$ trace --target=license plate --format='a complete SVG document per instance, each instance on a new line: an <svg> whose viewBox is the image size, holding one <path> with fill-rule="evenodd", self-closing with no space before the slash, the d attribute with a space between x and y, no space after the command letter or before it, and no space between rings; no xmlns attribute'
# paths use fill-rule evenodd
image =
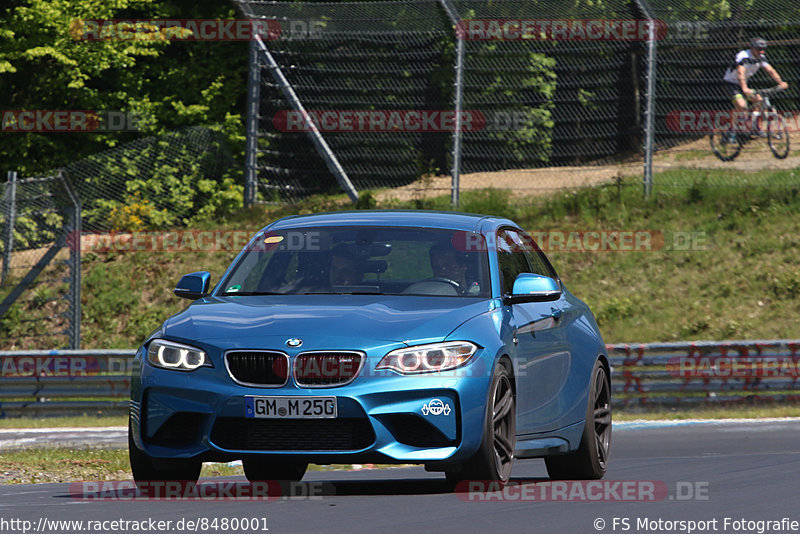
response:
<svg viewBox="0 0 800 534"><path fill-rule="evenodd" d="M245 398L245 417L250 418L302 419L318 419L337 418L337 406L336 397L330 396L324 397L320 396L308 397L299 396L285 397L260 397L250 396Z"/></svg>

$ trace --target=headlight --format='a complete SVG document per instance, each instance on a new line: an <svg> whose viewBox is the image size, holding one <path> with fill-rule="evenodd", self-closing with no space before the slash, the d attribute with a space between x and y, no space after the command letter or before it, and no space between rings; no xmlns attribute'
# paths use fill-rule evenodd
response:
<svg viewBox="0 0 800 534"><path fill-rule="evenodd" d="M442 371L456 368L465 365L479 348L470 342L459 341L430 344L398 349L387 354L377 365L375 369L390 369L403 374L413 374Z"/></svg>
<svg viewBox="0 0 800 534"><path fill-rule="evenodd" d="M212 366L205 352L197 348L183 344L161 340L153 340L150 344L148 350L148 361L153 365L157 367L182 371L191 371L202 366Z"/></svg>

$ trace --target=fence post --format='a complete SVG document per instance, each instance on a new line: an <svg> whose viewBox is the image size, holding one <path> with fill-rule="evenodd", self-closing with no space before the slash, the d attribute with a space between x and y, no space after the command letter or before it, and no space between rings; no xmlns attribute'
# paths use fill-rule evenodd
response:
<svg viewBox="0 0 800 534"><path fill-rule="evenodd" d="M8 171L7 193L6 198L4 203L6 208L5 213L5 234L3 237L3 259L2 272L0 275L0 285L3 285L8 275L14 242L14 232L16 209L16 191L17 171Z"/></svg>
<svg viewBox="0 0 800 534"><path fill-rule="evenodd" d="M459 204L460 181L462 124L461 117L463 101L463 76L464 66L465 40L459 29L460 16L450 4L448 0L439 0L442 6L454 27L454 33L456 41L456 54L454 68L455 79L454 84L454 106L455 116L453 138L451 180L451 204L456 208Z"/></svg>
<svg viewBox="0 0 800 534"><path fill-rule="evenodd" d="M645 118L644 163L643 189L645 198L649 198L653 184L653 169L654 137L656 105L656 99L655 95L656 87L655 83L657 55L656 50L656 35L655 20L647 6L645 0L636 0L636 3L643 14L647 17L649 24L647 47L647 80Z"/></svg>
<svg viewBox="0 0 800 534"><path fill-rule="evenodd" d="M69 348L75 350L80 349L81 329L81 204L79 198L72 188L65 171L61 170L58 175L72 204L69 213L69 224L66 242L70 249L70 257L68 261L69 273L69 290L68 299L69 307L67 313L70 325L68 333ZM68 238L71 234L72 239Z"/></svg>
<svg viewBox="0 0 800 534"><path fill-rule="evenodd" d="M259 64L258 47L255 40L251 40L249 46L249 70L247 94L246 139L245 193L244 198L244 207L250 207L255 203L258 171L257 166L258 136L260 91L261 72Z"/></svg>

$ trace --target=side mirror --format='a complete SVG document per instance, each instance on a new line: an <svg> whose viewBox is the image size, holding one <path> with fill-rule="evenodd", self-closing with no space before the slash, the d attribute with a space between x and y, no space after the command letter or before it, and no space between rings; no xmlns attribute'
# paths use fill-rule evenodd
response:
<svg viewBox="0 0 800 534"><path fill-rule="evenodd" d="M182 277L173 291L174 294L179 297L194 300L207 296L208 294L210 279L210 273L205 271L186 274Z"/></svg>
<svg viewBox="0 0 800 534"><path fill-rule="evenodd" d="M528 302L541 302L558 300L562 292L557 281L549 277L530 273L522 273L517 276L513 286L513 294L504 296L504 304L512 304Z"/></svg>

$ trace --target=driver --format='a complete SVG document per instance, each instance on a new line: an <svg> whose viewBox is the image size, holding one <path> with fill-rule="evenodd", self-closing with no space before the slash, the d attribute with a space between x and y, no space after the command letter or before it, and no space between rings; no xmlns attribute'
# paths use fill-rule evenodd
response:
<svg viewBox="0 0 800 534"><path fill-rule="evenodd" d="M465 253L461 253L450 247L442 247L434 245L430 251L430 262L435 277L445 278L457 283L460 287L463 292L467 285L466 280L467 262Z"/></svg>
<svg viewBox="0 0 800 534"><path fill-rule="evenodd" d="M360 264L350 251L346 246L336 246L333 250L329 273L330 286L351 285L357 285L362 282L363 274Z"/></svg>
<svg viewBox="0 0 800 534"><path fill-rule="evenodd" d="M480 287L477 281L472 280L472 277L468 277L468 254L457 250L448 245L436 244L429 251L430 261L434 277L447 279L459 285L458 291L463 295L471 295L480 293Z"/></svg>

